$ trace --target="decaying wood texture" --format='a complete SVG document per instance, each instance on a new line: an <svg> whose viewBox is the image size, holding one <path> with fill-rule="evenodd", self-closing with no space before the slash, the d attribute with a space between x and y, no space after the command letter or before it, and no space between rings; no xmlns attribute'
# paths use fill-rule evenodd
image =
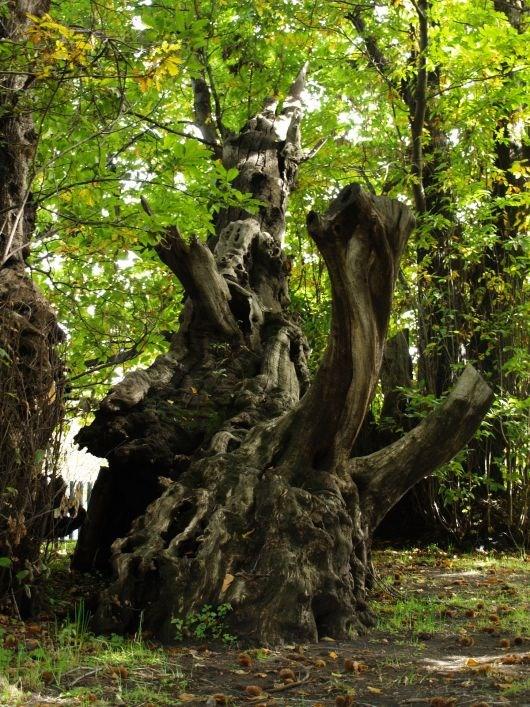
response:
<svg viewBox="0 0 530 707"><path fill-rule="evenodd" d="M306 70L302 70L281 107L270 102L235 135L215 124L205 81L195 82L197 123L217 154L221 150L224 167L239 169L233 185L263 202L257 215L236 207L221 212L215 222L216 236L211 243L187 242L175 227L162 234L158 253L183 285L187 296L171 349L148 369L131 373L107 394L92 424L79 433L78 442L109 461L95 487L73 563L79 569L112 569L113 582L101 599L95 621L98 631L133 631L139 624L167 641L173 637L172 619L198 611L205 604L231 603L230 629L251 642L312 641L323 635L346 637L351 629L363 630L374 620L365 599L370 581L370 542L375 525L410 483L429 473L465 443L482 418L491 397L486 385L468 371L444 406L453 421L449 429L446 417L433 417L381 453L387 472L374 471L374 456L350 458L379 377L399 259L415 223L407 206L397 201L368 194L355 184L343 188L324 214L309 213L308 230L328 266L332 291L332 323L326 353L312 382L306 366L307 343L289 307L287 269L282 247L287 202L303 154L300 145L301 98ZM414 459L425 468L400 476ZM411 451L415 439L425 447L421 453Z"/></svg>

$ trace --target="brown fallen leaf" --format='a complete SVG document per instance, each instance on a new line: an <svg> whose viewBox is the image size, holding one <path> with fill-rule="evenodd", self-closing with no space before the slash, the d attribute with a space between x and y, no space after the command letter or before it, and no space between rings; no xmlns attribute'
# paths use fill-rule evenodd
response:
<svg viewBox="0 0 530 707"><path fill-rule="evenodd" d="M372 694L380 694L382 693L382 689L370 686L367 686L367 690Z"/></svg>
<svg viewBox="0 0 530 707"><path fill-rule="evenodd" d="M361 662L350 659L345 659L344 664L344 668L346 672L357 673L361 672L368 669L367 665Z"/></svg>
<svg viewBox="0 0 530 707"><path fill-rule="evenodd" d="M481 663L474 658L468 658L465 664L468 667L475 667L479 665Z"/></svg>
<svg viewBox="0 0 530 707"><path fill-rule="evenodd" d="M224 578L221 589L221 594L224 594L231 585L235 578L233 574L227 573Z"/></svg>
<svg viewBox="0 0 530 707"><path fill-rule="evenodd" d="M434 636L434 634L428 632L424 632L422 631L417 634L418 639L422 641L426 641L431 640Z"/></svg>
<svg viewBox="0 0 530 707"><path fill-rule="evenodd" d="M290 659L299 662L303 662L306 660L306 656L300 653L296 652L295 653L291 653L289 656Z"/></svg>
<svg viewBox="0 0 530 707"><path fill-rule="evenodd" d="M245 693L250 697L256 697L262 694L263 692L262 688L256 685L249 685L245 687Z"/></svg>
<svg viewBox="0 0 530 707"><path fill-rule="evenodd" d="M278 673L281 679L285 682L289 681L290 680L294 682L296 678L294 672L289 668L283 668L278 671Z"/></svg>
<svg viewBox="0 0 530 707"><path fill-rule="evenodd" d="M474 639L470 636L461 636L458 641L458 644L463 647L470 647L474 645L475 643Z"/></svg>
<svg viewBox="0 0 530 707"><path fill-rule="evenodd" d="M504 656L500 659L500 663L504 665L515 665L520 664L523 662L523 658L524 657L516 655L511 654Z"/></svg>
<svg viewBox="0 0 530 707"><path fill-rule="evenodd" d="M442 617L447 618L454 618L458 615L456 610L449 609L445 609L442 613Z"/></svg>
<svg viewBox="0 0 530 707"><path fill-rule="evenodd" d="M317 668L322 668L326 667L326 661L322 659L316 659L315 661L314 659L313 665Z"/></svg>
<svg viewBox="0 0 530 707"><path fill-rule="evenodd" d="M328 656L332 659L330 660L334 660L334 661L338 659L338 653L334 651L330 651L328 654Z"/></svg>
<svg viewBox="0 0 530 707"><path fill-rule="evenodd" d="M41 625L33 623L29 623L31 624L26 624L25 628L27 634L34 635L40 634L43 632L43 628Z"/></svg>
<svg viewBox="0 0 530 707"><path fill-rule="evenodd" d="M177 696L180 702L190 702L195 701L198 699L196 695L189 693L181 693Z"/></svg>
<svg viewBox="0 0 530 707"><path fill-rule="evenodd" d="M241 653L238 657L237 661L241 666L248 667L252 664L252 660L250 656L247 654Z"/></svg>

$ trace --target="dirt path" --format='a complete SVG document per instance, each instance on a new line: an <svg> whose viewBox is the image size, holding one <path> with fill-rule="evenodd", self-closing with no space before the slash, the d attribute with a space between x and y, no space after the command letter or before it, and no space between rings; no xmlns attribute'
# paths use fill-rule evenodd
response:
<svg viewBox="0 0 530 707"><path fill-rule="evenodd" d="M340 643L327 636L313 646L285 646L281 649L229 647L208 639L208 634L223 629L215 613L209 624L192 630L207 634L203 639L165 649L144 636L131 640L91 637L78 618L54 633L49 623L24 625L4 616L2 633L4 644L4 674L13 688L10 694L0 685L0 705L124 705L150 707L172 705L286 705L314 707L322 705L449 705L530 705L530 565L525 559L485 555L451 556L433 549L428 552L378 551L376 558L377 573L374 606L380 618L378 627L367 636ZM56 610L59 614L93 589L81 578L62 599L55 590ZM13 650L17 641L18 669L6 659L6 651ZM65 664L57 671L56 664L62 660ZM48 657L39 657L39 647ZM62 586L66 579L54 578ZM68 664L68 639L71 657Z"/></svg>

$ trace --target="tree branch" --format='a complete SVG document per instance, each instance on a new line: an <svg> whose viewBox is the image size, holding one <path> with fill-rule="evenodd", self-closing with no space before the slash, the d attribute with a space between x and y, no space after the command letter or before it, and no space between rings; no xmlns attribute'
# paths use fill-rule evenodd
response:
<svg viewBox="0 0 530 707"><path fill-rule="evenodd" d="M386 514L410 488L422 479L430 475L440 466L452 459L468 441L475 432L491 404L493 397L493 392L475 369L469 363L448 398L416 427L394 443L370 455L353 459L349 464L353 480L358 486L362 503L372 530L376 528Z"/></svg>
<svg viewBox="0 0 530 707"><path fill-rule="evenodd" d="M211 68L207 61L204 61L206 74L208 78L210 92L213 99L217 128L223 140L230 133L223 124L221 104L214 80Z"/></svg>
<svg viewBox="0 0 530 707"><path fill-rule="evenodd" d="M220 136L214 122L211 107L211 97L210 90L206 81L201 77L192 79L192 84L194 95L194 103L195 123L201 132L203 139L209 144L216 147L219 151L221 148L221 143Z"/></svg>
<svg viewBox="0 0 530 707"><path fill-rule="evenodd" d="M226 281L218 272L214 257L209 248L196 239L188 243L183 239L176 227L171 227L166 230L164 238L156 247L157 253L162 260L180 280L186 292L191 298L194 304L206 321L217 331L230 339L241 339L242 335L228 304L231 297Z"/></svg>
<svg viewBox="0 0 530 707"><path fill-rule="evenodd" d="M312 211L307 217L308 230L325 260L331 281L332 297L332 323L328 346L312 387L302 402L297 414L303 418L304 435L319 439L316 466L337 462L338 458L348 456L364 418L378 380L399 259L415 222L408 208L398 201L371 195L354 183L343 189L323 217Z"/></svg>
<svg viewBox="0 0 530 707"><path fill-rule="evenodd" d="M390 77L390 66L374 35L369 33L363 18L361 8L357 7L353 12L349 13L347 17L355 28L364 43L369 60L382 78L393 90L397 92L408 107L412 146L412 156L411 165L415 181L412 186L417 213L425 213L427 209L423 184L423 151L422 142L426 112L428 79L427 64L428 36L428 12L429 0L419 0L413 4L418 15L419 35L419 53L414 52L409 60L412 65L417 58L417 75L415 85L412 91L407 81L399 83Z"/></svg>
<svg viewBox="0 0 530 707"><path fill-rule="evenodd" d="M426 96L428 79L427 72L428 26L428 0L419 0L415 5L419 20L420 42L420 49L418 57L418 71L414 95L414 111L410 121L412 140L412 169L415 180L413 187L416 208L419 213L425 213L427 209L423 183L423 151L422 142L426 111Z"/></svg>
<svg viewBox="0 0 530 707"><path fill-rule="evenodd" d="M205 137L201 138L195 135L190 134L183 131L176 130L169 125L155 120L149 116L144 115L135 111L129 110L127 114L131 115L152 126L163 130L169 133L188 139L193 139L210 147L219 149L219 143L206 140Z"/></svg>
<svg viewBox="0 0 530 707"><path fill-rule="evenodd" d="M276 132L281 138L285 139L286 145L285 149L291 159L295 159L299 162L302 158L300 140L300 132L299 127L302 116L302 99L301 97L305 87L308 65L307 61L303 66L292 84L286 97L283 102L282 109L275 122L275 128Z"/></svg>

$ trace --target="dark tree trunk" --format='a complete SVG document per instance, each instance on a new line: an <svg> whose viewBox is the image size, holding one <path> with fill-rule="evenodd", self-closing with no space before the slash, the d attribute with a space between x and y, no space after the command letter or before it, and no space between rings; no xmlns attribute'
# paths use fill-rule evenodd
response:
<svg viewBox="0 0 530 707"><path fill-rule="evenodd" d="M25 269L34 222L35 213L30 190L37 137L27 100L27 91L32 81L31 75L6 72L0 79L0 513L0 556L8 556L12 562L10 569L0 570L0 597L11 584L12 575L22 568L32 571L32 564L38 557L40 545L50 519L42 512L45 507L52 508L53 489L42 475L42 460L52 432L62 414L61 391L62 372L55 351L55 345L62 337L51 307L32 282ZM49 0L15 0L8 3L0 18L0 39L13 43L13 47L23 41L30 15L40 16L49 9Z"/></svg>
<svg viewBox="0 0 530 707"><path fill-rule="evenodd" d="M280 111L270 106L251 120L237 135L211 133L207 85L195 82L197 122L209 128L202 131L223 155L224 166L240 170L234 185L264 202L258 216L234 209L219 215L215 244L186 243L175 227L167 231L158 249L162 259L180 279L187 293L179 330L167 355L158 358L149 370L131 373L105 397L92 425L79 433L78 441L109 461L109 469L101 471L73 564L81 569L105 565L110 555L115 580L102 598L95 620L98 630L134 630L140 622L165 640L172 637L171 619L197 610L205 604L231 603L231 630L251 641L276 643L287 639L314 640L320 635L347 636L351 627L361 630L373 620L366 603L372 531L385 513L410 486L452 455L472 433L490 404L490 391L471 367L444 408L448 414L435 416L383 451L385 472L372 473L374 456L351 460L351 451L377 385L399 258L414 224L408 208L399 202L367 194L354 184L342 190L324 215L308 214L308 231L325 259L333 289L332 326L323 362L311 384L305 363L307 344L290 311L282 243L286 205L301 156L299 130L304 72L300 73Z"/></svg>

